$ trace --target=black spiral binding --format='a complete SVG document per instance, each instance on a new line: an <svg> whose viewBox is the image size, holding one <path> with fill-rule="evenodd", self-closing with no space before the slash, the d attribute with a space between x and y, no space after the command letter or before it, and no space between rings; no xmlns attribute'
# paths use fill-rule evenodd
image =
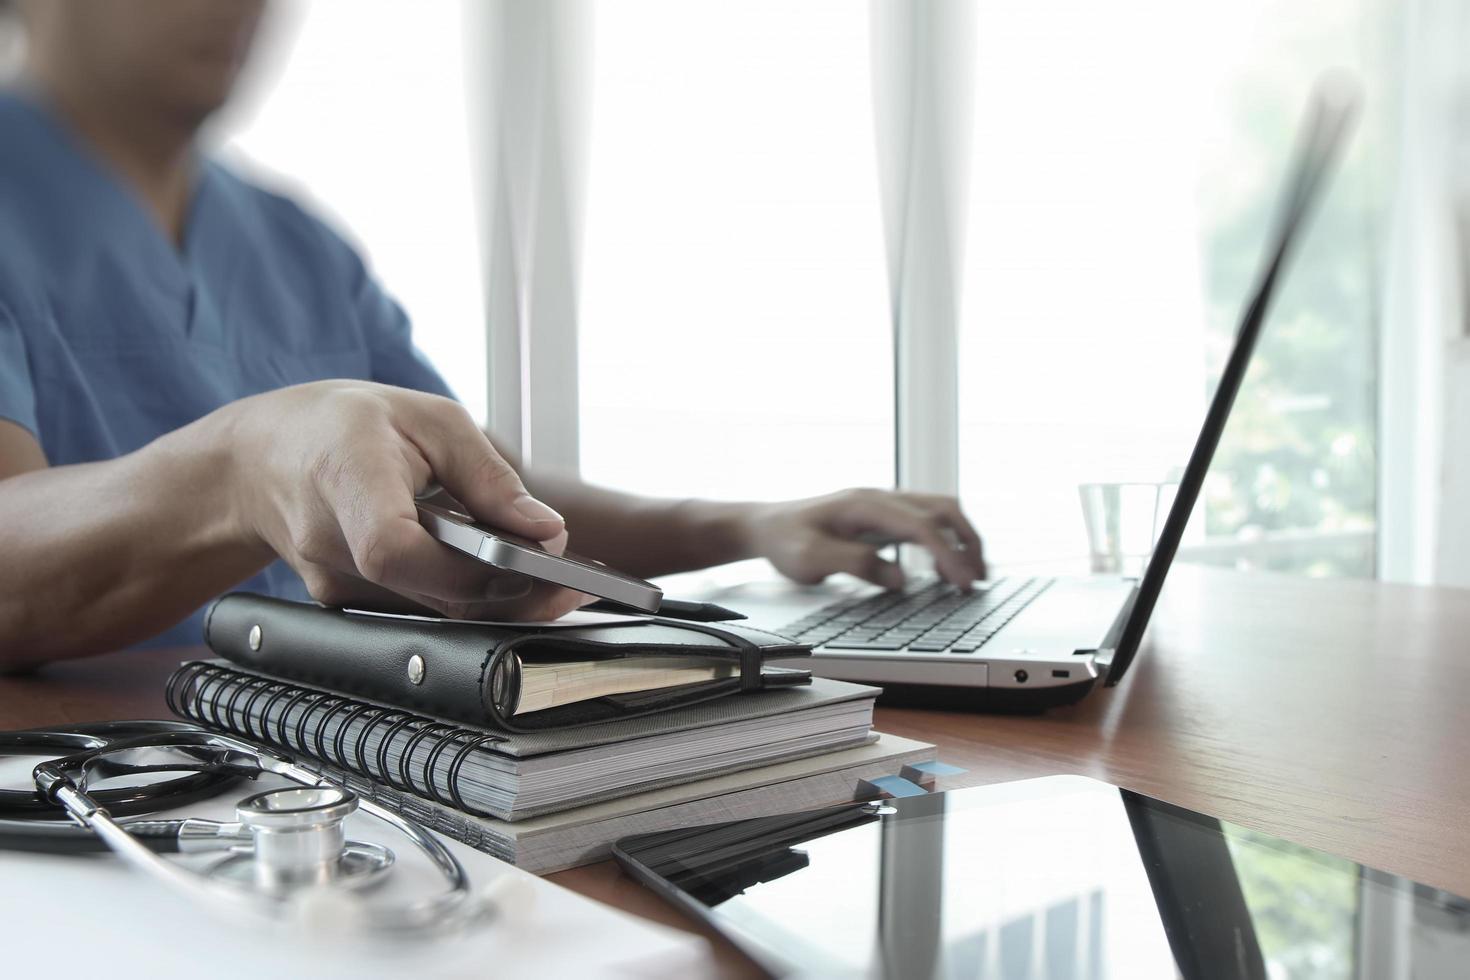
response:
<svg viewBox="0 0 1470 980"><path fill-rule="evenodd" d="M468 741L456 754L450 765L448 775L448 781L451 797L456 807L462 811L472 813L477 812L470 809L459 793L459 773L462 766L472 751L478 746L495 740L495 736L483 735L476 735L467 731L463 731L459 733L467 737Z"/></svg>
<svg viewBox="0 0 1470 980"><path fill-rule="evenodd" d="M351 768L343 744L344 739L350 730L353 722L359 716L377 709L376 706L366 703L361 703L344 718L333 738L332 744L335 764L347 769Z"/></svg>
<svg viewBox="0 0 1470 980"><path fill-rule="evenodd" d="M463 734L464 730L446 726L450 729L444 736L436 741L430 750L425 766L428 793L431 799L447 806L453 806L453 799L445 799L440 793L433 777L437 767L439 756ZM446 776L446 785L452 786L448 776Z"/></svg>
<svg viewBox="0 0 1470 980"><path fill-rule="evenodd" d="M462 767L477 749L499 740L499 736L457 727L412 713L240 671L217 664L195 661L182 665L168 681L164 700L174 714L291 751L302 752L398 791L412 793L465 812L480 813L467 805L457 788ZM401 733L406 733L401 756L396 765L389 765L388 752ZM414 766L413 756L426 741L431 744L422 766ZM442 759L453 749L442 779L438 778ZM362 720L360 731L348 743L353 723ZM369 741L381 732L376 748L369 750ZM441 782L448 787L448 797L439 789Z"/></svg>
<svg viewBox="0 0 1470 980"><path fill-rule="evenodd" d="M406 788L410 791L414 791L412 780L409 770L411 759L421 740L436 730L446 733L454 731L454 726L443 723L430 723L422 725L408 740L399 763L399 774ZM434 786L432 764L427 764L424 769L425 785L421 793L439 802L437 790Z"/></svg>
<svg viewBox="0 0 1470 980"><path fill-rule="evenodd" d="M365 718L362 728L354 742L354 757L359 771L366 773L371 771L365 757L365 743L375 726L390 709L375 705L368 705L369 710L363 714Z"/></svg>
<svg viewBox="0 0 1470 980"><path fill-rule="evenodd" d="M166 705L174 715L185 716L181 709L182 705L179 696L179 687L186 682L191 673L191 667L187 665L176 670L166 683L164 695Z"/></svg>
<svg viewBox="0 0 1470 980"><path fill-rule="evenodd" d="M295 726L296 744L300 751L306 751L306 723L317 704L332 697L329 693L306 689L300 699L300 715ZM291 748L286 736L286 726L290 711L298 699L294 698L287 705L279 726L280 734L280 744L284 747Z"/></svg>
<svg viewBox="0 0 1470 980"><path fill-rule="evenodd" d="M284 698L292 698L295 692L290 686L283 684L278 684L279 689L266 701L262 708L261 727L260 737L262 741L271 741L269 730L272 713L277 702Z"/></svg>
<svg viewBox="0 0 1470 980"><path fill-rule="evenodd" d="M231 721L235 718L236 702L242 695L251 690L254 685L259 682L260 678L253 678L249 681L235 686L230 693L225 705L225 717ZM242 714L239 729L248 732L249 719L247 715Z"/></svg>
<svg viewBox="0 0 1470 980"><path fill-rule="evenodd" d="M242 719L242 727L247 738L258 740L263 740L263 735L256 732L254 724L254 712L256 703L265 692L273 687L281 686L267 678L253 678L246 683L247 687L253 689L243 708Z"/></svg>
<svg viewBox="0 0 1470 980"><path fill-rule="evenodd" d="M326 730L333 717L340 711L346 709L350 712L357 703L342 697L333 697L331 706L327 710L320 722L316 724L313 733L313 739L314 755L321 760L327 758L324 742ZM306 751L304 743L301 750Z"/></svg>
<svg viewBox="0 0 1470 980"><path fill-rule="evenodd" d="M227 725L220 721L218 715L219 697L210 698L208 694L210 682L223 677L226 672L224 668L212 665L205 665L198 678L198 688L200 703L199 720L221 729L228 729ZM221 680L221 691L225 685Z"/></svg>
<svg viewBox="0 0 1470 980"><path fill-rule="evenodd" d="M397 786L393 780L389 769L387 750L392 740L398 732L416 721L424 721L413 714L399 711L388 714L384 718L391 717L396 714L402 717L388 728L387 732L382 736L375 756L380 780L392 789L411 789L411 784L407 787Z"/></svg>
<svg viewBox="0 0 1470 980"><path fill-rule="evenodd" d="M195 717L185 708L189 707L182 698L184 690L190 685L203 665L196 661L186 664L176 671L168 681L165 691L165 701L170 710L176 715L183 717Z"/></svg>

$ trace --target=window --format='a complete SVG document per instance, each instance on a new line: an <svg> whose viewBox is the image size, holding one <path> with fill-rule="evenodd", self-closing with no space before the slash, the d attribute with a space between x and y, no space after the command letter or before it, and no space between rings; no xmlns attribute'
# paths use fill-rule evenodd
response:
<svg viewBox="0 0 1470 980"><path fill-rule="evenodd" d="M816 493L849 485L893 484L892 347L874 145L866 8L843 2L688 3L677 0L627 0L595 10L589 178L582 272L580 375L582 473L590 480L651 493L767 498Z"/></svg>
<svg viewBox="0 0 1470 980"><path fill-rule="evenodd" d="M1054 0L1026 5L983 5L980 14L969 237L961 341L961 490L998 561L1059 560L1086 554L1076 487L1081 482L1163 478L1182 467L1203 416L1206 391L1223 360L1257 269L1311 83L1325 68L1346 65L1365 75L1377 66L1364 44L1382 33L1381 8L1370 0L1331 9L1297 2L1195 6L1141 1L1105 5ZM1273 312L1213 468L1201 526L1192 529L1189 554L1198 559L1316 573L1373 574L1375 337L1370 173L1386 99L1378 99L1301 248Z"/></svg>
<svg viewBox="0 0 1470 980"><path fill-rule="evenodd" d="M1368 115L1282 290L1215 465L1186 557L1323 574L1372 574L1376 541L1376 265L1381 242L1393 103L1388 45L1397 12L1386 0L1355 0L1329 9L1300 0L1205 6L1138 0L1109 5L1044 0L977 7L973 126L961 316L960 491L999 563L1075 561L1086 549L1076 485L1083 482L1162 478L1183 463L1254 273L1310 83L1323 68L1344 64L1368 80ZM629 0L584 11L592 19L590 135L579 291L578 387L581 471L588 479L641 492L759 499L894 481L893 345L875 147L869 10L833 0L786 4ZM363 244L379 276L410 312L419 342L478 416L485 412L483 308L465 119L459 8L432 4L405 18L397 4L286 6L301 28L258 112L236 127L231 149L272 170L292 175Z"/></svg>
<svg viewBox="0 0 1470 980"><path fill-rule="evenodd" d="M1292 142L1307 87L1325 66L1352 67L1365 87L1364 111L1343 166L1325 196L1276 303L1207 487L1203 560L1313 574L1374 575L1376 558L1378 301L1395 126L1394 84L1388 69L1397 8L1374 0L1358 0L1330 11L1296 2L1266 9L1251 34L1249 56L1242 50L1221 79L1219 129L1200 176L1201 240L1207 304L1208 369L1213 380L1223 363L1270 219L1283 150Z"/></svg>
<svg viewBox="0 0 1470 980"><path fill-rule="evenodd" d="M275 6L267 18L260 54L261 94L223 124L230 135L226 150L253 172L266 171L263 182L304 196L363 253L381 283L404 307L414 325L414 338L473 414L483 423L486 408L485 351L480 270L465 113L459 6L447 4L404 5L383 0L345 4L296 4Z"/></svg>

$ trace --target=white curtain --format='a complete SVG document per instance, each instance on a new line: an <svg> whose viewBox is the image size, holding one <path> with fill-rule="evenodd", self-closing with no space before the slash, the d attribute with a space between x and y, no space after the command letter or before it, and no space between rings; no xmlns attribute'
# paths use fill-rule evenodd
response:
<svg viewBox="0 0 1470 980"><path fill-rule="evenodd" d="M465 0L465 16L472 140L480 204L487 328L488 419L491 431L527 464L574 472L578 465L577 296L586 167L591 46L591 5L585 0Z"/></svg>
<svg viewBox="0 0 1470 980"><path fill-rule="evenodd" d="M1470 40L1470 17L1457 0L1413 0L1404 7L1399 115L1397 184L1392 205L1385 278L1379 397L1380 577L1393 581L1470 585L1470 518L1464 503L1470 499L1470 399L1463 391L1470 382L1470 364L1464 332L1465 244L1457 233L1457 215L1470 214L1470 129L1466 117L1470 86L1463 55Z"/></svg>
<svg viewBox="0 0 1470 980"><path fill-rule="evenodd" d="M968 184L976 20L974 0L934 0L918 4L906 0L872 0L870 8L875 127L895 348L897 477L900 487L950 494L958 493L958 338Z"/></svg>

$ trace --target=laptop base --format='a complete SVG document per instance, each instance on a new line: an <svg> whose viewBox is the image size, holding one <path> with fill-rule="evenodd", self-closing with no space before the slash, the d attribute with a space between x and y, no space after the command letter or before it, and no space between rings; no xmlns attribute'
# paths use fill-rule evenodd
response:
<svg viewBox="0 0 1470 980"><path fill-rule="evenodd" d="M1097 683L1094 678L1079 683L1032 689L963 687L959 686L882 683L883 693L877 702L880 707L912 707L996 714L1041 714L1047 710L1077 703L1089 694Z"/></svg>

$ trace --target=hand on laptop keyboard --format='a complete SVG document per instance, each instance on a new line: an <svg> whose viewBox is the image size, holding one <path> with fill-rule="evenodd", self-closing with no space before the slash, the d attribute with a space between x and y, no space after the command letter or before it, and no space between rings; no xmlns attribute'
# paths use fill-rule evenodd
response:
<svg viewBox="0 0 1470 980"><path fill-rule="evenodd" d="M779 572L801 583L814 584L836 573L848 573L891 590L904 588L904 571L878 553L887 544L906 542L922 546L933 556L937 574L954 586L965 589L985 574L981 540L955 499L943 496L908 492L863 489L844 491L819 498L760 506L750 525L754 553L768 558Z"/></svg>

